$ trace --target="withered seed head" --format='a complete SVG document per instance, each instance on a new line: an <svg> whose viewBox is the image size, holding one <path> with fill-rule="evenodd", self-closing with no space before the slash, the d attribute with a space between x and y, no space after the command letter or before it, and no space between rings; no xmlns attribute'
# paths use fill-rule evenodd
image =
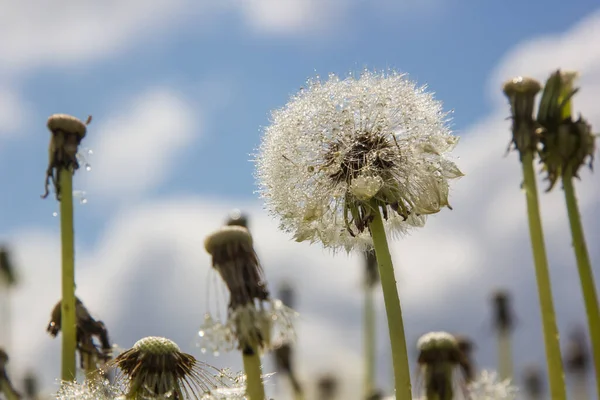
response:
<svg viewBox="0 0 600 400"><path fill-rule="evenodd" d="M521 159L525 153L531 151L536 153L539 140L539 136L537 133L537 123L533 120L534 101L541 88L541 86L539 82L531 78L518 76L503 83L503 91L509 100L511 111L511 116L513 124L512 129L513 138L511 143L520 152Z"/></svg>
<svg viewBox="0 0 600 400"><path fill-rule="evenodd" d="M499 331L506 332L510 331L514 326L514 317L511 309L510 302L510 296L508 292L502 290L498 290L493 294L492 299L493 303L494 325Z"/></svg>
<svg viewBox="0 0 600 400"><path fill-rule="evenodd" d="M8 248L4 246L0 246L0 283L4 282L6 285L11 286L15 284L17 280L16 277L15 268L12 262Z"/></svg>
<svg viewBox="0 0 600 400"><path fill-rule="evenodd" d="M379 273L376 255L374 249L366 250L364 254L365 258L365 283L367 287L374 287L378 283L379 279Z"/></svg>
<svg viewBox="0 0 600 400"><path fill-rule="evenodd" d="M469 338L465 336L461 335L455 335L455 337L461 356L459 363L464 375L467 382L471 382L475 377L475 368L472 356L472 353L475 347L474 342Z"/></svg>
<svg viewBox="0 0 600 400"><path fill-rule="evenodd" d="M523 376L523 384L525 391L530 398L535 399L541 399L544 391L544 384L541 370L537 366L529 365L525 370Z"/></svg>
<svg viewBox="0 0 600 400"><path fill-rule="evenodd" d="M204 243L206 251L212 255L212 265L218 271L229 290L230 294L229 308L233 310L238 307L253 304L255 300L261 301L270 299L258 258L252 246L252 237L246 228L239 226L225 226L207 237Z"/></svg>
<svg viewBox="0 0 600 400"><path fill-rule="evenodd" d="M223 384L216 375L209 374L208 369L220 374L217 369L199 361L189 354L182 353L176 343L168 339L160 337L147 337L136 342L132 348L119 355L105 369L117 367L123 375L117 375L117 380L125 378L128 388L127 398L142 399L154 396L171 396L174 400L193 399L198 399L218 386Z"/></svg>
<svg viewBox="0 0 600 400"><path fill-rule="evenodd" d="M576 330L571 333L567 349L565 353L565 364L567 370L572 373L581 375L586 373L590 365L590 353L587 344L587 338L582 330Z"/></svg>
<svg viewBox="0 0 600 400"><path fill-rule="evenodd" d="M327 374L320 377L317 383L319 395L319 399L324 400L328 400L332 399L336 396L338 389L339 382L337 377L331 374Z"/></svg>
<svg viewBox="0 0 600 400"><path fill-rule="evenodd" d="M59 175L61 170L67 170L73 172L79 168L79 164L77 158L77 152L79 144L86 134L87 126L91 121L91 115L84 123L75 117L64 114L55 114L50 116L47 122L47 126L52 134L49 147L49 161L46 173L45 193L41 197L46 198L49 193L48 187L51 181L55 188L57 200L60 200L60 192Z"/></svg>

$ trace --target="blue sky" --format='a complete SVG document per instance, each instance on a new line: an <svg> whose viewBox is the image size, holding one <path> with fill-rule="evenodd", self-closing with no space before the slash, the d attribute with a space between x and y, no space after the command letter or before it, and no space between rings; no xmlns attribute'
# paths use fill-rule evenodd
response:
<svg viewBox="0 0 600 400"><path fill-rule="evenodd" d="M453 127L464 145L458 149L466 174L452 201L455 211L433 219L423 231L404 241L423 250L435 245L447 250L434 259L398 245L399 275L419 281L406 303L414 304L439 270L454 270L461 284L428 300L432 311L415 318L414 332L443 327L466 328L480 329L488 304L478 306L476 317L452 313L440 305L444 298L476 284L482 298L496 284L510 285L520 297L523 311L537 313L524 221L524 206L518 188L520 178L515 157L501 158L509 137L500 82L513 74L528 73L542 80L557 66L582 70L580 110L598 125L600 119L592 97L600 85L600 56L592 41L600 39L600 10L594 1L498 2L452 1L230 0L219 3L158 0L96 3L65 0L63 8L40 6L33 0L18 3L0 0L0 75L0 178L4 195L0 197L0 238L14 245L24 269L23 293L38 293L49 312L59 293L58 285L33 283L47 263L48 279L58 279L58 259L50 243L57 242L58 219L51 217L58 204L51 198L41 201L49 135L44 125L48 116L56 112L94 118L83 145L92 149L91 172L78 171L76 187L87 192L88 203L76 208L78 257L82 279L90 285L89 301L105 319L122 324L123 309L104 310L101 293L92 283L103 276L99 271L112 260L109 282L134 280L142 270L133 267L127 274L115 265L147 264L153 287L164 278L155 258L141 260L164 243L165 232L177 232L164 253L166 260L178 260L191 268L206 261L201 248L202 235L217 227L229 208L238 206L256 212L256 229L270 238L278 235L271 220L260 213L250 159L272 109L282 107L310 76L391 68L407 73L420 84L426 84L453 114ZM336 302L337 293L357 289L357 270L342 279L333 266L331 294L317 298L329 306L305 305L309 329L323 324L332 338L339 329L348 331L348 347L360 335L360 298L357 294ZM547 208L550 243L568 243L560 194L554 195ZM582 206L590 222L599 216L598 176L586 175L581 190ZM567 316L580 315L563 322L583 322L580 300L570 291L577 288L575 274L560 268L555 275L569 274L571 284L562 293L575 299L557 307ZM279 233L280 249L264 245L264 260L287 262L279 254L295 244ZM43 335L46 311L39 313L37 343L56 351L58 346ZM570 249L566 246L552 250L558 265L570 265ZM267 264L267 272L278 279L295 278L297 273ZM153 238L128 245L117 241L151 229ZM117 338L126 347L141 331L120 328ZM16 317L32 300L17 293L12 303ZM330 256L311 247L313 263L332 263ZM543 349L537 348L518 362L543 361ZM480 351L483 363L493 367L494 348ZM15 338L15 353L25 357L33 352ZM524 347L540 332L523 322L529 335ZM600 236L597 224L590 224L589 241ZM141 295L131 309L142 310L148 299ZM308 284L299 296L315 296ZM479 272L477 264L490 265L491 272ZM190 312L195 318L204 311L200 305ZM382 369L385 365L386 347L381 343ZM477 207L481 214L468 213L469 207ZM14 327L30 327L31 319ZM600 253L591 254L598 266ZM477 225L483 218L490 226ZM381 377L382 388L390 382Z"/></svg>

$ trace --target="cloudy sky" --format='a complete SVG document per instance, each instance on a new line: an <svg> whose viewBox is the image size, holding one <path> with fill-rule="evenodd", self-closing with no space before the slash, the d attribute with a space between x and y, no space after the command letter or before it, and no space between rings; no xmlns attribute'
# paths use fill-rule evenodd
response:
<svg viewBox="0 0 600 400"><path fill-rule="evenodd" d="M310 392L318 375L333 371L345 382L341 399L359 399L361 378L361 261L356 257L332 256L317 245L298 244L277 230L276 223L264 213L255 192L251 157L272 109L280 107L312 76L391 68L407 73L420 84L426 84L453 114L453 129L462 139L453 156L466 175L452 187L451 202L454 208L430 218L425 228L391 244L410 349L422 333L440 329L471 335L476 341L478 366L492 369L497 361L490 320L489 292L500 287L512 292L519 323L514 337L516 372L528 364L544 364L544 353L519 166L516 155L503 156L509 140L508 108L499 87L505 79L521 73L544 80L554 68L578 69L582 76L575 106L598 128L600 113L595 96L600 92L600 10L593 0L480 2L461 0L226 0L218 2L183 0L73 1L0 0L0 240L12 246L21 284L11 297L12 333L9 345L13 378L18 381L26 370L35 369L50 389L59 372L60 340L52 340L45 331L51 309L60 296L60 262L58 204L51 198L41 201L49 136L44 124L52 112L94 117L83 146L92 171L79 170L75 179L76 190L85 191L86 204L76 205L77 292L94 316L106 322L115 343L127 348L142 336L159 335L174 339L185 350L213 364L241 370L240 355L204 356L193 345L203 314L225 295L202 247L203 237L220 226L230 209L239 208L249 213L257 249L273 292L283 280L295 282L299 313L297 367ZM554 193L540 196L559 324L564 344L572 328L585 322L561 190L558 186ZM585 171L577 187L588 243L600 242L600 176ZM379 297L378 384L388 392L392 384L383 304ZM589 246L598 285L600 249ZM286 399L284 390L276 398Z"/></svg>

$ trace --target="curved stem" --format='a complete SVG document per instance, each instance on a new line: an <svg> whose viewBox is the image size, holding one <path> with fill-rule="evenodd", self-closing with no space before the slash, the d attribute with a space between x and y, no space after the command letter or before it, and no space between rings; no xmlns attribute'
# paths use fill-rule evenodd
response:
<svg viewBox="0 0 600 400"><path fill-rule="evenodd" d="M365 398L371 395L375 389L375 355L376 351L375 340L375 316L374 293L374 288L369 285L365 285L364 290L365 299L364 310L364 340L365 362Z"/></svg>
<svg viewBox="0 0 600 400"><path fill-rule="evenodd" d="M75 304L74 249L73 211L72 182L73 175L71 169L60 169L59 179L61 191L60 196L60 214L61 234L62 256L62 290L61 313L62 349L62 360L61 377L63 381L71 381L75 380L76 374L76 327Z"/></svg>
<svg viewBox="0 0 600 400"><path fill-rule="evenodd" d="M382 287L388 324L392 355L395 384L395 396L397 400L404 400L412 398L412 391L410 378L410 374L401 307L397 289L393 265L389 249L382 219L379 207L375 201L371 203L373 219L369 226L373 240L380 276L380 280Z"/></svg>
<svg viewBox="0 0 600 400"><path fill-rule="evenodd" d="M598 300L593 273L585 240L574 188L570 170L567 170L563 176L563 186L573 243L573 248L575 252L587 317L590 338L592 346L593 358L595 369L597 391L600 395L600 313Z"/></svg>
<svg viewBox="0 0 600 400"><path fill-rule="evenodd" d="M265 394L263 384L261 377L261 363L260 358L256 351L252 351L254 352L247 354L243 351L243 360L245 375L246 373L247 395L250 400L265 400Z"/></svg>
<svg viewBox="0 0 600 400"><path fill-rule="evenodd" d="M5 378L0 378L0 393L4 394L7 400L18 400L21 398L19 394L15 392L14 388L12 386L9 381Z"/></svg>
<svg viewBox="0 0 600 400"><path fill-rule="evenodd" d="M553 400L566 400L566 394L565 381L559 342L559 336L553 302L550 279L538 202L537 189L533 165L533 154L530 150L522 154L523 184L526 196L529 226L540 306L549 378L550 393Z"/></svg>

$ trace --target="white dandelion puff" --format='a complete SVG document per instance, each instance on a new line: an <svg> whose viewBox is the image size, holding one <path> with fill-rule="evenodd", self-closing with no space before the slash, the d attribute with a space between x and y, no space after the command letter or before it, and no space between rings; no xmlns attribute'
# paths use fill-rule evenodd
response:
<svg viewBox="0 0 600 400"><path fill-rule="evenodd" d="M401 74L364 72L359 78L349 77L343 80L332 74L327 81L309 80L307 89L301 91L283 108L272 112L272 124L266 128L256 159L259 190L268 210L279 219L281 229L292 234L297 241L321 242L324 246L336 250L342 248L363 250L373 245L367 228L370 216L368 204L373 201L382 210L387 233L402 233L412 226L423 226L427 215L436 213L448 206L449 180L463 176L455 163L444 156L456 146L458 138L452 135L447 125L447 114L442 111L441 103Z"/></svg>
<svg viewBox="0 0 600 400"><path fill-rule="evenodd" d="M468 392L471 400L512 400L516 399L518 392L518 388L511 383L510 379L500 380L495 372L487 371L483 370L476 381L474 381L468 385Z"/></svg>

